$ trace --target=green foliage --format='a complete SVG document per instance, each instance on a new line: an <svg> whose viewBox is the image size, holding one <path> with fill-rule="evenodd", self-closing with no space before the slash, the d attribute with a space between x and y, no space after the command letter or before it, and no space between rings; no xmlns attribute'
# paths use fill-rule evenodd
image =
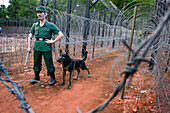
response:
<svg viewBox="0 0 170 113"><path fill-rule="evenodd" d="M7 7L7 14L9 17L10 18L27 18L31 16L31 15L35 15L36 14L35 9L36 5L37 7L39 3L37 0L9 0L10 5Z"/></svg>
<svg viewBox="0 0 170 113"><path fill-rule="evenodd" d="M0 5L0 17L6 17L6 13L7 13L5 5Z"/></svg>
<svg viewBox="0 0 170 113"><path fill-rule="evenodd" d="M39 5L40 1L41 0L9 0L10 5L7 8L3 5L0 6L0 17L5 17L6 14L8 16L6 17L13 18L27 18L31 16L31 15L35 15L36 14L35 9L35 7ZM68 12L67 11L68 0L56 0L56 4L57 10L64 12ZM134 0L111 0L119 9L122 9L124 6L133 1ZM104 10L102 9L106 8L100 0L96 3L95 8L95 9L99 11L100 10ZM72 0L72 4L75 4L80 3L86 7L87 1L88 0ZM53 9L53 0L46 0L49 2L48 7L51 7L49 8ZM152 2L156 0L154 0L136 0L136 2ZM103 1L106 1L108 4L110 0L105 0ZM94 0L90 0L92 1Z"/></svg>
<svg viewBox="0 0 170 113"><path fill-rule="evenodd" d="M34 19L36 18L36 14L35 9L40 3L40 0L9 0L10 5L7 7L4 6L6 5L0 5L0 19L1 19L5 18L9 20L24 21L24 19ZM57 10L64 12L68 12L67 11L68 0L56 0L56 6ZM134 0L111 0L114 3L120 10L129 3L133 1ZM72 5L72 10L78 4L82 5L82 6L86 7L87 3L87 0L72 0L72 4L75 6ZM94 7L97 11L101 11L105 9L106 8L100 0L95 4L95 6L91 8L91 10L92 12ZM127 7L129 7L136 3L147 2L155 2L155 0L135 0L137 1ZM53 0L46 0L49 2L48 7L51 7L49 8L53 9ZM106 2L109 4L110 4L109 2L110 0L104 0ZM150 10L148 9L142 9L145 10ZM108 12L110 11L108 10L107 10ZM94 0L90 0L92 1ZM73 11L72 13L74 13Z"/></svg>
<svg viewBox="0 0 170 113"><path fill-rule="evenodd" d="M10 5L6 8L4 5L0 5L0 22L1 20L0 24L5 25L14 26L18 25L16 26L23 25L28 26L36 19L34 19L36 15L35 8L39 5L39 1L37 0L9 0ZM27 23L26 21L27 19ZM33 21L30 21L31 20Z"/></svg>

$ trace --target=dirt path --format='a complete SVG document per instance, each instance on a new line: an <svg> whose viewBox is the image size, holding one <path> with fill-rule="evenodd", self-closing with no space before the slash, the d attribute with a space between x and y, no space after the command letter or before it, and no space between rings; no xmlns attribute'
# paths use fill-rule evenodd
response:
<svg viewBox="0 0 170 113"><path fill-rule="evenodd" d="M43 87L39 84L32 85L28 84L27 83L24 87L24 94L26 98L28 103L31 104L32 109L37 113L78 113L77 109L78 105L80 109L83 113L90 111L103 102L112 94L113 90L112 85L111 87L110 75L111 67L115 59L120 55L121 55L121 51L117 51L117 52L112 53L96 59L92 61L87 63L87 65L90 69L92 78L88 78L88 73L85 71L81 71L80 74L79 79L73 81L73 86L71 89L67 89L67 87L69 76L67 76L66 82L66 86L59 86L59 85L62 81L62 73L56 72L56 77L58 84L52 87L49 87L48 84L50 77L46 76L42 76L42 74L47 72L41 72L41 82L45 83L45 87ZM20 101L16 100L14 100L14 96L10 95L7 88L0 82L0 98L1 96L0 103L0 113L23 113L24 111L16 107L20 105ZM116 113L125 111L125 107L123 103L119 98L114 98L108 105L101 113ZM25 73L19 74L20 75L13 80L17 81L22 80L26 81L32 79L34 75L32 69L28 70L26 70ZM133 107L128 109L126 107L126 111L132 112ZM131 102L132 105L135 102Z"/></svg>

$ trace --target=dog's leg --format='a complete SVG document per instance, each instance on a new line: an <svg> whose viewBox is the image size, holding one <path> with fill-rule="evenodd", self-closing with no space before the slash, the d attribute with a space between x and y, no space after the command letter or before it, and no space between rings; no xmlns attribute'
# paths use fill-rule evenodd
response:
<svg viewBox="0 0 170 113"><path fill-rule="evenodd" d="M74 70L70 72L70 73L69 86L66 88L69 89L72 87L72 78L74 74Z"/></svg>
<svg viewBox="0 0 170 113"><path fill-rule="evenodd" d="M60 84L60 86L65 85L66 72L67 71L63 70L63 83Z"/></svg>
<svg viewBox="0 0 170 113"><path fill-rule="evenodd" d="M77 80L78 78L79 72L80 74L80 69L77 69L77 73L75 77L74 76L73 80Z"/></svg>
<svg viewBox="0 0 170 113"><path fill-rule="evenodd" d="M83 61L81 65L81 69L83 70L87 70L88 72L88 76L90 79L91 76L89 68L87 67L84 61Z"/></svg>
<svg viewBox="0 0 170 113"><path fill-rule="evenodd" d="M81 69L83 70L87 70L88 72L88 76L90 79L91 75L91 74L89 68L89 66L88 68L85 64L84 68Z"/></svg>
<svg viewBox="0 0 170 113"><path fill-rule="evenodd" d="M88 72L88 77L90 78L91 77L91 73L90 72L89 67L87 67L84 69L82 70L87 70Z"/></svg>
<svg viewBox="0 0 170 113"><path fill-rule="evenodd" d="M89 67L87 67L88 75L89 79L91 77L91 73L90 72Z"/></svg>

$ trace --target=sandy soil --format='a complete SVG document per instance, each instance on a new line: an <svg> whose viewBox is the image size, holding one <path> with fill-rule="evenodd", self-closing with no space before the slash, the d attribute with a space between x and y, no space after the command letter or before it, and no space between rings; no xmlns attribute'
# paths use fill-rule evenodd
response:
<svg viewBox="0 0 170 113"><path fill-rule="evenodd" d="M118 56L122 54L121 50L96 59L85 64L90 68L91 74L91 78L88 78L88 74L87 71L81 71L78 80L73 80L73 86L71 89L67 89L68 82L69 76L67 72L66 86L59 86L60 83L62 83L62 73L55 71L56 78L58 83L53 87L49 87L48 84L50 77L46 75L46 71L41 71L40 77L42 83L45 83L45 86L43 88L41 84L30 85L29 83L25 85L23 91L28 103L31 104L32 109L37 113L78 113L77 108L78 106L83 113L90 111L99 105L111 96L112 92L114 91L111 85L110 76L111 68L114 61ZM151 113L155 112L155 106L154 102L150 103L146 100L142 100L137 102L134 100L121 100L120 97L115 97L100 113L132 113L137 111L139 113ZM16 100L14 95L9 94L9 90L5 86L5 85L0 82L0 113L24 113L24 110L16 107L20 105L20 101ZM27 80L31 80L34 76L33 69L28 69L21 73L14 75L13 80L18 81L22 79L24 84Z"/></svg>

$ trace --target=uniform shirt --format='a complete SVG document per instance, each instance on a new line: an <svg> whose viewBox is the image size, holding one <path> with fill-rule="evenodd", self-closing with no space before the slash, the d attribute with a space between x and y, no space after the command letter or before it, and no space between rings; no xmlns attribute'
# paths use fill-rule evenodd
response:
<svg viewBox="0 0 170 113"><path fill-rule="evenodd" d="M40 27L40 23L38 22L33 24L32 29L31 27L30 33L31 33L36 36L34 37L36 38L51 39L52 35L52 33L55 33L56 34L60 31L58 27L54 24L50 22L48 22L47 19L42 27ZM33 50L38 51L51 51L52 49L52 44L48 44L44 41L42 40L38 40L40 41L36 41L34 42L34 46Z"/></svg>

